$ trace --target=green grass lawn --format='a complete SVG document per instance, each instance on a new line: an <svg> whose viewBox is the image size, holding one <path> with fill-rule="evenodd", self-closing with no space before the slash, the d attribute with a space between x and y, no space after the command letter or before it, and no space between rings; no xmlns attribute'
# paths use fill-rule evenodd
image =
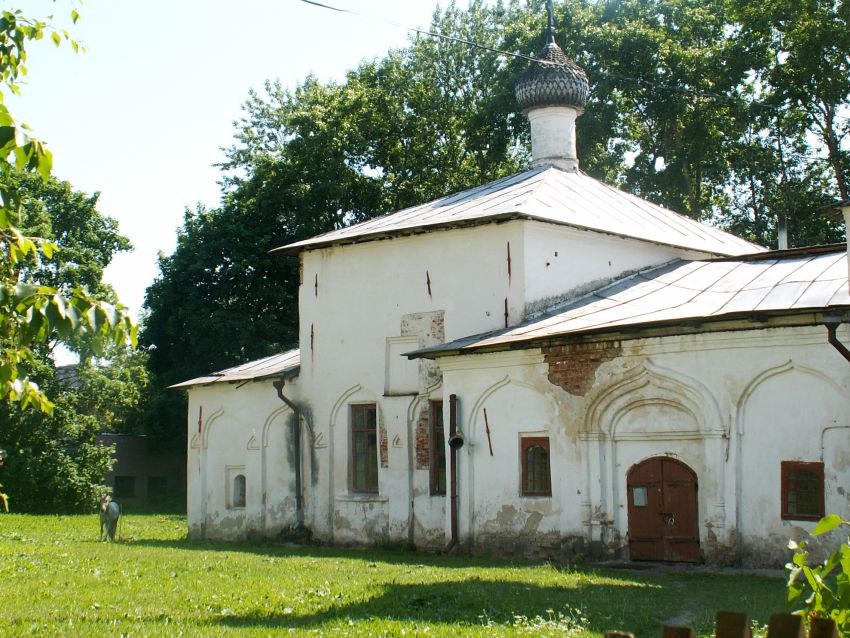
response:
<svg viewBox="0 0 850 638"><path fill-rule="evenodd" d="M381 636L542 636L598 636L609 629L627 629L641 636L658 638L663 622L677 616L709 636L716 609L745 611L760 625L783 607L783 584L780 579L743 575L713 575L698 571L665 573L517 564L506 561L378 550L345 550L199 542L186 541L184 517L160 515L125 516L119 544L99 543L97 516L48 516L0 515L0 636L259 636L299 634Z"/></svg>

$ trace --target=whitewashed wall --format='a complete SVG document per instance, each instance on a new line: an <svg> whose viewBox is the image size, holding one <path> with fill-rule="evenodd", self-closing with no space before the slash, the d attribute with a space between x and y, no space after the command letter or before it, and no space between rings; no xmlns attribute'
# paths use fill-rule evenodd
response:
<svg viewBox="0 0 850 638"><path fill-rule="evenodd" d="M811 524L778 520L780 460L823 460L826 466L827 510L847 514L850 367L826 342L825 329L778 329L629 341L603 352L602 365L574 365L575 353L533 350L408 362L405 352L505 326L505 299L511 326L543 302L631 271L692 254L661 246L533 222L515 221L304 252L300 296L301 373L285 390L303 412L303 456L306 524L319 539L340 544L398 543L437 548L446 544L449 519L446 497L430 495L428 466L422 463L423 432L427 436L429 400L444 399L444 422L448 433L448 396L460 397L460 425L468 440L460 455L460 534L473 547L490 551L524 549L564 557L621 553L627 542L626 473L636 462L662 454L684 461L698 476L700 541L704 553L714 561L777 562L777 539L801 534ZM295 523L291 416L268 381L241 386L220 384L191 389L189 413L189 523L192 536L239 538L252 533L274 535ZM378 410L379 494L354 494L349 483L350 405L375 402ZM552 455L552 497L519 496L520 436L549 435ZM235 472L246 472L246 508L228 507L228 487ZM570 360L557 377L550 364L559 357ZM491 429L492 456L484 432L484 409ZM196 432L199 408L203 407L203 432Z"/></svg>
<svg viewBox="0 0 850 638"><path fill-rule="evenodd" d="M189 393L187 469L187 511L190 537L196 538L240 539L252 534L272 537L295 524L295 488L293 462L292 413L278 398L269 380L242 385L221 383L190 388ZM232 480L238 473L246 477L246 502L244 508L232 506ZM286 393L297 397L297 385L288 383Z"/></svg>
<svg viewBox="0 0 850 638"><path fill-rule="evenodd" d="M319 537L338 543L412 543L429 546L444 545L445 496L430 496L428 468L415 469L416 439L421 437L421 418L430 398L441 398L439 373L434 362L408 361L401 353L471 334L505 326L505 298L511 323L518 322L523 312L522 278L513 271L522 264L521 223L516 222L310 251L303 254L300 298L301 388L317 437L314 449L318 468L311 500L313 532ZM379 495L353 494L349 484L349 405L356 403L377 403L380 454ZM511 247L511 272L509 277L508 243Z"/></svg>
<svg viewBox="0 0 850 638"><path fill-rule="evenodd" d="M824 327L772 329L628 341L607 362L576 373L590 376L586 384L550 379L545 353L538 350L441 359L445 394L456 393L460 403L460 426L468 441L461 453L460 506L462 539L470 545L500 552L535 547L543 554L570 557L583 553L627 555L626 473L636 463L655 456L669 456L687 463L697 474L701 550L710 562L782 565L788 538L800 538L814 523L780 520L780 461L824 461L826 510L847 516L850 497L850 366L827 342ZM520 497L519 435L547 431L551 442L552 498ZM491 457L482 421L486 408L494 449Z"/></svg>
<svg viewBox="0 0 850 638"><path fill-rule="evenodd" d="M394 542L440 547L445 541L446 498L429 494L429 471L416 461L422 433L422 411L428 409L428 400L444 397L436 364L428 361L407 361L401 353L505 326L505 307L509 326L524 320L531 302L648 265L666 262L683 252L653 244L533 222L515 221L308 251L303 254L300 305L301 387L318 441L314 444L317 467L311 492L312 528L319 537L339 543ZM377 403L381 452L379 495L352 494L349 483L349 406L353 403Z"/></svg>
<svg viewBox="0 0 850 638"><path fill-rule="evenodd" d="M628 273L669 262L677 258L700 259L710 255L678 249L668 246L568 227L529 221L523 225L524 285L526 312L532 312L599 287Z"/></svg>

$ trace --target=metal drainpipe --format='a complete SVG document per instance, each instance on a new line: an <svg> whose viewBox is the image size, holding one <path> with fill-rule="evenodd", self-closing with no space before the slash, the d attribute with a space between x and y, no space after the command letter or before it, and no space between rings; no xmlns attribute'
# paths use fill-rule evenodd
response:
<svg viewBox="0 0 850 638"><path fill-rule="evenodd" d="M304 523L303 501L302 494L302 470L301 466L302 462L301 445L301 416L299 408L289 399L282 393L285 385L285 379L282 378L272 383L277 393L278 398L282 401L292 410L295 420L293 427L294 440L295 472L296 527L296 529L302 528Z"/></svg>
<svg viewBox="0 0 850 638"><path fill-rule="evenodd" d="M837 335L837 330L840 324L839 320L825 320L824 323L828 332L828 342L850 363L850 350L839 341Z"/></svg>
<svg viewBox="0 0 850 638"><path fill-rule="evenodd" d="M458 449L454 446L450 446L450 541L447 550L451 550L458 542L458 491L457 487L458 461L457 457ZM457 395L451 394L449 398L449 408L450 412L449 427L449 438L450 440L457 435Z"/></svg>
<svg viewBox="0 0 850 638"><path fill-rule="evenodd" d="M821 444L820 461L824 463L824 456L825 442L824 444L825 435L828 431L838 429L850 429L850 426L829 426L824 428L821 432Z"/></svg>

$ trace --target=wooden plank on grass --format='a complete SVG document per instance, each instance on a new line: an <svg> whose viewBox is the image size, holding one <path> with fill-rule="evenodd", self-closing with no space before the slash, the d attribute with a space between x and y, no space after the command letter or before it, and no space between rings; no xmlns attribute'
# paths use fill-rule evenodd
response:
<svg viewBox="0 0 850 638"><path fill-rule="evenodd" d="M834 620L827 618L811 618L810 625L809 638L840 638Z"/></svg>
<svg viewBox="0 0 850 638"><path fill-rule="evenodd" d="M790 614L775 614L770 617L768 627L767 638L806 638L806 635L802 617Z"/></svg>
<svg viewBox="0 0 850 638"><path fill-rule="evenodd" d="M680 626L664 626L662 634L662 638L696 638L696 634L693 628Z"/></svg>
<svg viewBox="0 0 850 638"><path fill-rule="evenodd" d="M747 613L721 611L717 613L715 635L716 638L751 638L751 630L747 615Z"/></svg>

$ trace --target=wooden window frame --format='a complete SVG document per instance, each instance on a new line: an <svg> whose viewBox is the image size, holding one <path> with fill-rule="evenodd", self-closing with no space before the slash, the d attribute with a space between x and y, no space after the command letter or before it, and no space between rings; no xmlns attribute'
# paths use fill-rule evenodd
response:
<svg viewBox="0 0 850 638"><path fill-rule="evenodd" d="M825 510L824 487L824 462L781 461L781 520L819 521L824 515ZM788 502L790 491L790 474L796 471L804 471L813 473L817 479L818 505L819 513L809 515L792 513L788 511Z"/></svg>
<svg viewBox="0 0 850 638"><path fill-rule="evenodd" d="M552 484L551 477L551 461L550 442L548 436L523 436L521 439L520 451L521 459L521 474L520 495L526 497L551 497L552 493L551 488ZM530 448L540 446L546 451L546 469L548 476L548 489L539 491L527 489L529 475L528 477L527 453Z"/></svg>
<svg viewBox="0 0 850 638"><path fill-rule="evenodd" d="M443 400L431 400L430 404L429 421L429 457L430 479L430 496L446 496L446 473L445 430L443 418Z"/></svg>
<svg viewBox="0 0 850 638"><path fill-rule="evenodd" d="M378 434L377 404L373 403L349 404L349 431L350 435L349 456L349 483L351 492L359 494L379 494ZM364 469L364 485L357 485L358 461L356 454L357 438L365 438L365 452L362 460L366 462L370 455L374 457L374 476L369 475L369 464ZM361 429L355 429L356 422L355 413L362 410L373 415L371 419L374 426Z"/></svg>

